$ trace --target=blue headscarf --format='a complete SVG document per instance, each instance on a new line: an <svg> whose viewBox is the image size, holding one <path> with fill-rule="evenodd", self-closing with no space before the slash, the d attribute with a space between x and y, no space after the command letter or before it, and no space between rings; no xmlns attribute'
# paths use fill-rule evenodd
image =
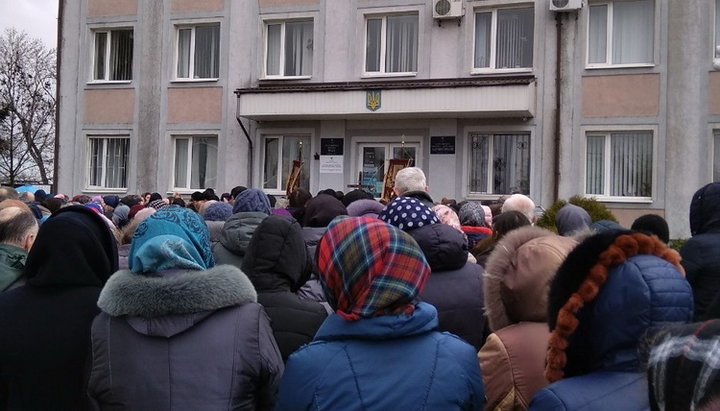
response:
<svg viewBox="0 0 720 411"><path fill-rule="evenodd" d="M193 211L173 205L163 208L144 220L137 228L134 234L129 257L129 266L131 271L138 274L155 272L172 269L180 269L203 270L213 267L215 263L211 249L208 228L200 216Z"/></svg>
<svg viewBox="0 0 720 411"><path fill-rule="evenodd" d="M271 210L270 200L262 190L253 188L249 188L242 192L236 197L233 210L233 214L240 212L262 212L266 214L270 214Z"/></svg>

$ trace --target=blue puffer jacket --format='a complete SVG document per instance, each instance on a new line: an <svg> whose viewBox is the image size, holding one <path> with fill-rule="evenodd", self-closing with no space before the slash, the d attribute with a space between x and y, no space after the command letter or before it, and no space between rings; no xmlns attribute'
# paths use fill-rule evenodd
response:
<svg viewBox="0 0 720 411"><path fill-rule="evenodd" d="M452 335L433 331L438 327L437 313L434 307L425 303L419 303L412 315L381 316L349 322L336 315L329 316L316 334L315 341L291 355L282 379L277 406L277 410L421 410L481 410L484 402L484 390L474 348Z"/></svg>
<svg viewBox="0 0 720 411"><path fill-rule="evenodd" d="M536 394L530 405L530 410L649 410L647 381L640 367L638 344L648 329L676 322L686 322L692 320L693 306L692 293L689 283L672 264L656 256L641 254L630 258L610 270L607 280L594 300L578 312L579 326L569 340L565 378L553 383ZM592 237L581 244L570 254L559 270L550 290L550 318L557 318L557 310L567 299L587 272L586 266L596 261L605 241L611 242L619 233L615 232ZM551 320L551 329L556 324Z"/></svg>

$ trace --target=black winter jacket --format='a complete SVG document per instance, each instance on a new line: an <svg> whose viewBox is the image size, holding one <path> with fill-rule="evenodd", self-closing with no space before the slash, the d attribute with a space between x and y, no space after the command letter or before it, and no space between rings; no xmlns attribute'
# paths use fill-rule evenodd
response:
<svg viewBox="0 0 720 411"><path fill-rule="evenodd" d="M432 272L423 291L420 295L420 299L435 306L439 316L439 331L447 331L462 338L474 346L477 352L482 346L486 336L486 318L484 314L483 281L484 270L480 265L467 262L468 255L467 244L462 233L449 225L441 224L432 224L408 232L418 243L430 265Z"/></svg>
<svg viewBox="0 0 720 411"><path fill-rule="evenodd" d="M310 261L302 235L302 229L294 219L279 215L270 215L257 227L249 244L242 268L254 285L258 293L258 300L265 308L271 320L271 326L284 361L295 351L303 345L311 342L315 334L327 315L325 308L318 302L301 299L296 293L306 282L310 275Z"/></svg>

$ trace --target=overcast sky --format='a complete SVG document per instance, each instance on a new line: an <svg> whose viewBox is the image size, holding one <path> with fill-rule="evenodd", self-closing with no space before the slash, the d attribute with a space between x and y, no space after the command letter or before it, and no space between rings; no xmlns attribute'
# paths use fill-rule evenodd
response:
<svg viewBox="0 0 720 411"><path fill-rule="evenodd" d="M33 38L40 38L48 48L56 48L57 34L57 22L58 0L0 0L0 30L4 33L5 29L9 27L14 27L19 30L24 30Z"/></svg>

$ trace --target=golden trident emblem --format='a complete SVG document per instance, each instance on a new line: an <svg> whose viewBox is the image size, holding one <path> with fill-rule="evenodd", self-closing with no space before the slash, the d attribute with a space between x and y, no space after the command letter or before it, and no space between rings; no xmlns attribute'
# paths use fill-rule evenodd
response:
<svg viewBox="0 0 720 411"><path fill-rule="evenodd" d="M378 110L381 106L381 90L366 90L366 106L369 110L374 111Z"/></svg>

